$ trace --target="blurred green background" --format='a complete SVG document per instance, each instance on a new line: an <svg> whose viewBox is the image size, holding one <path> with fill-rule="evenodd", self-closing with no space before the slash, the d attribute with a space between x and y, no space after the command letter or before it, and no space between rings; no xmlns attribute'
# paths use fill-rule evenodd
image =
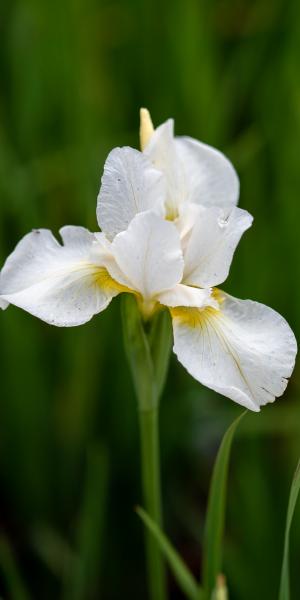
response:
<svg viewBox="0 0 300 600"><path fill-rule="evenodd" d="M222 149L232 160L241 178L241 205L255 215L254 225L240 243L225 290L236 296L265 302L285 315L299 337L300 329L299 230L300 216L300 6L298 0L164 0L111 0L3 0L0 5L0 229L0 256L2 262L25 232L38 227L50 228L56 233L63 224L79 224L96 231L95 204L105 157L114 145L138 145L138 108L147 105L156 125L171 116L175 118L177 133L190 135ZM118 298L109 309L86 325L75 329L55 329L13 307L0 315L1 342L0 349L1 389L0 422L0 595L6 600L50 599L79 600L146 599L142 526L132 508L141 501L136 403L123 350ZM284 397L258 414L246 416L235 441L231 458L224 564L229 583L231 600L274 600L277 596L289 484L300 452L299 368L296 372ZM211 470L221 436L240 408L192 380L173 357L161 409L162 471L166 531L195 574L199 573L204 515ZM300 512L298 508L292 532L291 562L293 599L299 598ZM170 575L171 600L181 598Z"/></svg>

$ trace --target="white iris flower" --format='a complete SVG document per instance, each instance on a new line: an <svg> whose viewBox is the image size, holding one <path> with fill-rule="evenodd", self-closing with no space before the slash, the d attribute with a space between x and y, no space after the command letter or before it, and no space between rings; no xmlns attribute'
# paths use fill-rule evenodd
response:
<svg viewBox="0 0 300 600"><path fill-rule="evenodd" d="M163 307L168 307L172 316L174 336L174 352L191 375L205 385L254 411L283 393L294 366L296 351L296 340L286 321L277 313L264 305L248 300L238 300L214 287L225 282L235 249L242 235L252 224L250 213L236 207L239 193L238 178L230 162L217 150L188 137L174 137L171 119L154 131L148 111L141 110L141 152L129 147L113 149L106 160L97 206L97 218L102 233L91 233L83 227L67 226L60 230L62 246L48 229L34 230L22 239L3 265L0 282L0 305L3 309L10 303L20 307L50 324L61 326L75 326L85 323L108 306L113 297L123 292L135 294L145 319Z"/></svg>

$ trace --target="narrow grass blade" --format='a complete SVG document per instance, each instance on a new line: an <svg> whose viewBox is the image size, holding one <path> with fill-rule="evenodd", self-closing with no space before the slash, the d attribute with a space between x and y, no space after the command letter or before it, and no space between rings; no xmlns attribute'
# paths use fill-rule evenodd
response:
<svg viewBox="0 0 300 600"><path fill-rule="evenodd" d="M0 541L0 567L6 587L8 595L11 600L30 600L30 596L27 590L12 550L9 543L5 537L1 536Z"/></svg>
<svg viewBox="0 0 300 600"><path fill-rule="evenodd" d="M205 596L205 600L209 600L215 587L217 575L219 574L221 569L222 547L222 542L225 516L226 496L228 469L229 459L233 436L240 421L247 411L245 411L232 423L226 432L221 443L214 466L210 488L204 534L204 548L203 553L204 557L203 570L203 577Z"/></svg>
<svg viewBox="0 0 300 600"><path fill-rule="evenodd" d="M70 571L75 561L75 556L67 541L55 530L42 524L34 529L32 537L32 544L34 549L40 560L44 563L48 570L54 574L59 580L64 580L66 576Z"/></svg>
<svg viewBox="0 0 300 600"><path fill-rule="evenodd" d="M99 444L94 444L89 449L87 459L87 471L85 488L77 535L77 553L75 561L71 567L70 571L67 578L63 598L66 600L83 600L91 596L99 587L99 582L101 575L101 561L103 554L103 536L107 496L108 476L108 458L106 448Z"/></svg>
<svg viewBox="0 0 300 600"><path fill-rule="evenodd" d="M136 511L146 527L153 536L166 559L173 574L179 586L186 597L190 600L196 600L201 598L201 591L194 577L186 565L165 535L145 511L139 506Z"/></svg>
<svg viewBox="0 0 300 600"><path fill-rule="evenodd" d="M300 460L299 460L293 479L291 487L288 505L286 523L284 543L284 547L280 586L279 596L279 600L290 600L290 591L289 568L289 545L290 531L295 508L300 488Z"/></svg>

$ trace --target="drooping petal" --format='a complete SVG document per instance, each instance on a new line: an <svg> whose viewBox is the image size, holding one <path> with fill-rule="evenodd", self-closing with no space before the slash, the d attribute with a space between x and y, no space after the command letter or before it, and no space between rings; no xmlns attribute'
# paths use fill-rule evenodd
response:
<svg viewBox="0 0 300 600"><path fill-rule="evenodd" d="M251 215L246 211L235 207L229 209L214 207L203 207L201 211L198 215L194 225L190 232L187 243L185 244L184 255L185 266L184 271L184 283L204 287L209 287L217 285L223 282L227 278L235 249L243 233L251 226L253 219Z"/></svg>
<svg viewBox="0 0 300 600"><path fill-rule="evenodd" d="M164 214L164 203L166 190L164 177L161 172L154 168L150 161L143 153L128 147L116 148L110 152L105 164L103 177L97 203L97 218L100 227L111 240L116 234L126 229L133 218L136 214L148 210L157 210L159 214Z"/></svg>
<svg viewBox="0 0 300 600"><path fill-rule="evenodd" d="M194 307L201 308L207 306L218 308L218 304L211 294L211 289L201 289L181 284L176 284L173 288L160 293L156 299L162 304L169 307L176 307L180 306L187 307Z"/></svg>
<svg viewBox="0 0 300 600"><path fill-rule="evenodd" d="M109 303L113 297L121 291L120 286L112 280L107 271L102 265L102 246L92 233L81 227L66 226L59 231L65 245L60 245L49 230L36 230L26 235L19 243L7 260L1 272L0 283L0 297L2 301L11 303L25 310L51 324L59 326L74 326L87 322L95 314L103 310Z"/></svg>
<svg viewBox="0 0 300 600"><path fill-rule="evenodd" d="M121 284L139 292L146 299L152 298L159 293L176 285L182 279L183 265L183 259L180 244L179 235L174 224L167 221L152 212L145 212L135 216L127 230L118 234L110 246L116 262L116 269L111 261L106 267L113 278Z"/></svg>
<svg viewBox="0 0 300 600"><path fill-rule="evenodd" d="M239 180L235 170L230 161L221 152L210 146L189 137L175 137L175 143L178 156L183 169L184 177L186 184L186 200L208 206L227 206L237 204L239 196Z"/></svg>
<svg viewBox="0 0 300 600"><path fill-rule="evenodd" d="M222 292L218 292L220 311L209 308L203 310L178 308L172 309L174 336L174 350L179 360L193 377L208 387L228 397L251 410L259 411L261 406L273 401L284 392L289 377L293 370L297 348L295 337L288 324L278 313L264 305L248 300L238 300Z"/></svg>

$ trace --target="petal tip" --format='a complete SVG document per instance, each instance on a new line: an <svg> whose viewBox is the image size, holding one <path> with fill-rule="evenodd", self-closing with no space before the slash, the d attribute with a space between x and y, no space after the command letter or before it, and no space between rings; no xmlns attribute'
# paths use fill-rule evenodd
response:
<svg viewBox="0 0 300 600"><path fill-rule="evenodd" d="M0 298L0 309L5 310L8 308L9 304L9 302L8 302L1 297Z"/></svg>

